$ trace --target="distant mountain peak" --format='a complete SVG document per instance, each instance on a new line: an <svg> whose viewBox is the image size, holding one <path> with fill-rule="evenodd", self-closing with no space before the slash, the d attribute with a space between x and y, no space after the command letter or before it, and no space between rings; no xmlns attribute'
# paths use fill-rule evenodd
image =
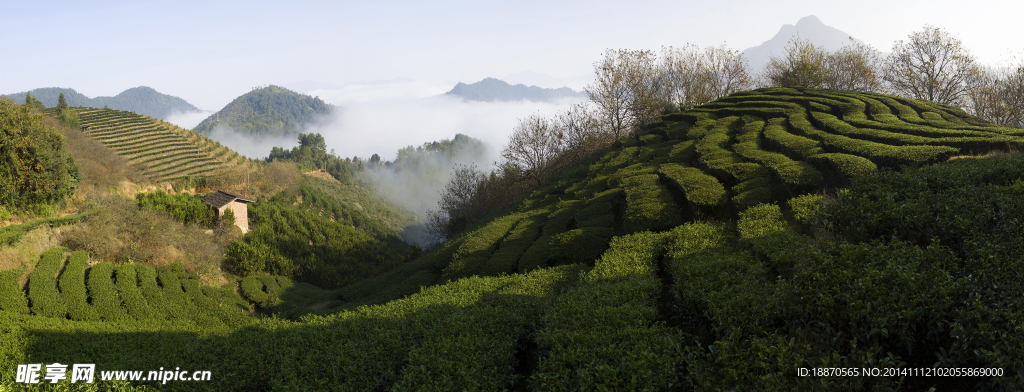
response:
<svg viewBox="0 0 1024 392"><path fill-rule="evenodd" d="M466 100L490 102L495 101L515 101L526 100L538 102L547 102L564 98L581 98L582 94L566 87L556 88L558 89L543 88L536 86L528 86L521 84L512 85L502 80L491 77L487 77L478 82L470 84L460 82L451 90L444 95L458 96Z"/></svg>
<svg viewBox="0 0 1024 392"><path fill-rule="evenodd" d="M806 27L808 28L813 27L827 27L818 17L814 15L809 15L802 18L797 22L796 27Z"/></svg>
<svg viewBox="0 0 1024 392"><path fill-rule="evenodd" d="M796 24L784 24L776 35L760 45L743 50L742 54L747 60L751 72L756 73L761 72L767 64L771 56L780 56L784 53L786 45L797 36L801 39L810 41L814 45L822 47L828 50L836 50L850 43L851 35L834 27L826 25L815 14L800 18ZM860 40L854 39L855 42L864 43Z"/></svg>

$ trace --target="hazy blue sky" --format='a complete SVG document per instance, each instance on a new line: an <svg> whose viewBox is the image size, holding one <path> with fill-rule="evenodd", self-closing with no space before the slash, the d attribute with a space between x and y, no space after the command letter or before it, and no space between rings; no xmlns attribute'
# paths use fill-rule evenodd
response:
<svg viewBox="0 0 1024 392"><path fill-rule="evenodd" d="M814 14L827 24L844 31L886 52L898 40L930 23L956 35L985 63L996 63L1024 50L1024 36L1019 33L1019 5L1010 1L858 1L854 7L847 2L801 1L519 1L502 3L471 1L337 2L256 1L218 2L176 1L27 2L7 1L0 9L0 93L14 93L40 87L71 87L90 97L113 94L142 84L186 100L205 110L217 110L254 86L314 81L341 86L402 79L392 95L423 96L445 91L459 81L474 82L489 76L499 77L528 71L549 75L577 90L587 82L592 64L605 48L652 48L691 42L702 46L724 43L739 51L770 39L783 24L795 24L801 17Z"/></svg>

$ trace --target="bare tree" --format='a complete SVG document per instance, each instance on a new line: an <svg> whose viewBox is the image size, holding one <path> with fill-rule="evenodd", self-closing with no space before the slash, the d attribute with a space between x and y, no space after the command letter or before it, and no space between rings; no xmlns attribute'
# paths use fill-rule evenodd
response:
<svg viewBox="0 0 1024 392"><path fill-rule="evenodd" d="M1020 128L1024 126L1024 64L1011 71L1001 71L990 68L980 68L975 78L973 78L967 96L969 109L974 115L1000 126Z"/></svg>
<svg viewBox="0 0 1024 392"><path fill-rule="evenodd" d="M650 50L641 50L609 49L604 54L602 59L594 64L596 77L594 83L585 88L589 100L597 106L602 116L617 137L625 136L638 127L658 120L667 99L660 69L657 65L657 56Z"/></svg>
<svg viewBox="0 0 1024 392"><path fill-rule="evenodd" d="M562 151L561 147L563 136L562 130L553 122L537 114L532 114L524 119L520 119L501 155L504 160L509 164L519 168L525 178L538 185L546 179L552 168L552 164Z"/></svg>
<svg viewBox="0 0 1024 392"><path fill-rule="evenodd" d="M1013 71L1008 73L1004 78L1004 82L1000 89L1000 96L1002 100L1006 104L1008 113L1001 125L1009 127L1024 128L1024 65L1020 65Z"/></svg>
<svg viewBox="0 0 1024 392"><path fill-rule="evenodd" d="M681 48L662 48L662 64L668 100L684 111L738 91L753 88L753 81L747 70L746 62L738 51L728 49L725 45L705 48L702 52L696 45L688 44Z"/></svg>
<svg viewBox="0 0 1024 392"><path fill-rule="evenodd" d="M631 124L629 124L627 110L629 94L624 73L620 69L617 51L608 49L600 60L594 64L595 72L595 82L584 89L590 101L597 105L604 119L609 125L616 137L623 135Z"/></svg>
<svg viewBox="0 0 1024 392"><path fill-rule="evenodd" d="M462 230L470 223L478 218L474 212L474 203L480 183L484 180L485 176L474 164L467 165L457 164L453 168L453 172L441 194L437 210L427 210L426 215L428 233L432 240L439 242Z"/></svg>
<svg viewBox="0 0 1024 392"><path fill-rule="evenodd" d="M827 64L828 52L824 48L816 46L808 40L802 39L797 36L789 41L782 56L771 56L762 76L764 80L769 86L776 87L802 86L812 88L826 88L827 79L826 74L828 70Z"/></svg>
<svg viewBox="0 0 1024 392"><path fill-rule="evenodd" d="M697 46L693 44L687 44L680 48L670 47L662 49L662 71L664 75L664 81L667 87L667 99L684 111L709 101L710 94L707 90L706 76L701 64L702 56Z"/></svg>
<svg viewBox="0 0 1024 392"><path fill-rule="evenodd" d="M880 54L868 45L856 42L850 36L850 42L835 52L828 53L826 60L825 87L830 89L841 90L879 92L883 92L881 73L883 62Z"/></svg>
<svg viewBox="0 0 1024 392"><path fill-rule="evenodd" d="M748 90L753 87L752 79L747 70L747 63L739 51L730 49L724 45L716 47L709 47L705 49L701 64L709 95L705 101L698 104L706 103L738 91Z"/></svg>
<svg viewBox="0 0 1024 392"><path fill-rule="evenodd" d="M590 109L586 103L579 103L571 106L565 111L559 114L555 122L562 135L561 144L562 155L566 164L573 164L581 161L586 157L600 149L614 142L614 137L604 125Z"/></svg>
<svg viewBox="0 0 1024 392"><path fill-rule="evenodd" d="M886 60L884 78L894 93L908 97L925 99L944 104L963 105L966 100L972 79L976 77L979 70L972 55L965 49L960 41L937 27L926 26L923 30L911 34L907 43L901 40L894 44L892 52Z"/></svg>
<svg viewBox="0 0 1024 392"><path fill-rule="evenodd" d="M621 68L625 75L628 97L627 113L631 119L634 131L641 126L655 122L660 120L662 109L667 102L666 90L662 76L663 74L658 66L657 55L651 50L634 50L632 51L619 51L620 62Z"/></svg>

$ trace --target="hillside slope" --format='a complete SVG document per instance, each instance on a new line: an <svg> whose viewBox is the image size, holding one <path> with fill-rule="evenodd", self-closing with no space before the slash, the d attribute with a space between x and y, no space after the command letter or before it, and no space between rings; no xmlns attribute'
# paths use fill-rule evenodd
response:
<svg viewBox="0 0 1024 392"><path fill-rule="evenodd" d="M330 293L268 277L248 279L241 291L263 308L303 293L322 302L308 306L315 311L343 302L340 312L291 320L267 317L223 333L202 333L190 324L83 322L28 315L22 302L0 305L0 339L9 355L0 356L0 383L10 384L20 358L96 363L98 370L155 368L167 364L228 375L203 384L176 382L174 389L433 390L908 390L1016 390L1024 386L1019 359L1024 357L1024 335L1018 333L1024 314L1024 221L1024 157L1012 155L948 160L958 155L1020 149L1024 130L989 127L952 107L882 95L803 89L768 89L739 93L684 113L672 114L584 165L566 171L514 207L388 273ZM919 369L917 374L824 376L799 374L799 369L876 369ZM22 295L9 283L0 287L19 300ZM51 286L54 274L41 274L43 283ZM127 350L125 344L161 349Z"/></svg>
<svg viewBox="0 0 1024 392"><path fill-rule="evenodd" d="M196 107L181 98L161 93L152 88L143 86L128 89L112 97L101 97L90 98L70 88L41 88L32 90L28 92L47 107L56 107L59 95L63 93L68 106L75 106L99 108L105 107L116 110L129 111L139 114L159 119L163 119L173 113L179 113L199 111ZM26 92L6 95L15 102L24 103Z"/></svg>
<svg viewBox="0 0 1024 392"><path fill-rule="evenodd" d="M145 174L156 181L165 181L192 175L200 176L212 174L216 169L224 166L240 164L246 160L236 153L205 137L162 121L129 112L109 109L75 108L78 112L83 129L92 137L112 149ZM56 115L56 109L52 108L45 112L51 115Z"/></svg>
<svg viewBox="0 0 1024 392"><path fill-rule="evenodd" d="M204 120L194 128L194 131L209 136L216 128L224 126L244 135L253 136L293 136L298 134L304 125L316 122L320 118L331 113L334 107L317 98L299 94L281 87L271 85L267 87L256 89L240 96L216 113Z"/></svg>
<svg viewBox="0 0 1024 392"><path fill-rule="evenodd" d="M585 262L598 258L612 236L651 230L665 230L687 222L710 219L734 219L737 213L760 203L783 202L796 196L846 184L850 178L876 171L945 161L952 156L1021 148L1024 143L1024 130L986 126L956 108L876 94L781 88L740 92L684 113L665 116L664 121L650 127L586 166L573 169L527 198L517 210L444 245L438 256L448 278L530 271L545 266Z"/></svg>

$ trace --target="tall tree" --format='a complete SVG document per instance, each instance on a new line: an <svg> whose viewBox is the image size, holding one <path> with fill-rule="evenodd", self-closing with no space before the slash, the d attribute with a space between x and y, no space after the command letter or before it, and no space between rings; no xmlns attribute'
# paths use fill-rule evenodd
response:
<svg viewBox="0 0 1024 392"><path fill-rule="evenodd" d="M32 97L30 93L26 93L25 105L32 109L42 111L45 107L36 97Z"/></svg>
<svg viewBox="0 0 1024 392"><path fill-rule="evenodd" d="M57 107L59 111L63 111L67 109L68 107L63 92L61 92L58 98L58 103Z"/></svg>
<svg viewBox="0 0 1024 392"><path fill-rule="evenodd" d="M553 166L554 161L561 152L561 146L563 135L555 123L537 114L532 114L524 119L520 119L501 155L506 163L519 168L527 179L536 186L540 185L548 176Z"/></svg>
<svg viewBox="0 0 1024 392"><path fill-rule="evenodd" d="M965 104L972 80L978 76L980 71L973 56L964 48L960 40L936 27L926 26L922 30L911 34L908 41L899 41L894 44L892 52L886 60L884 78L894 93L913 98L925 99L944 104L961 105Z"/></svg>
<svg viewBox="0 0 1024 392"><path fill-rule="evenodd" d="M620 70L618 59L618 51L609 49L604 54L602 58L594 64L595 74L595 82L584 89L590 101L596 104L604 120L609 126L616 138L621 137L630 125L628 117L628 104L629 94L625 76Z"/></svg>

